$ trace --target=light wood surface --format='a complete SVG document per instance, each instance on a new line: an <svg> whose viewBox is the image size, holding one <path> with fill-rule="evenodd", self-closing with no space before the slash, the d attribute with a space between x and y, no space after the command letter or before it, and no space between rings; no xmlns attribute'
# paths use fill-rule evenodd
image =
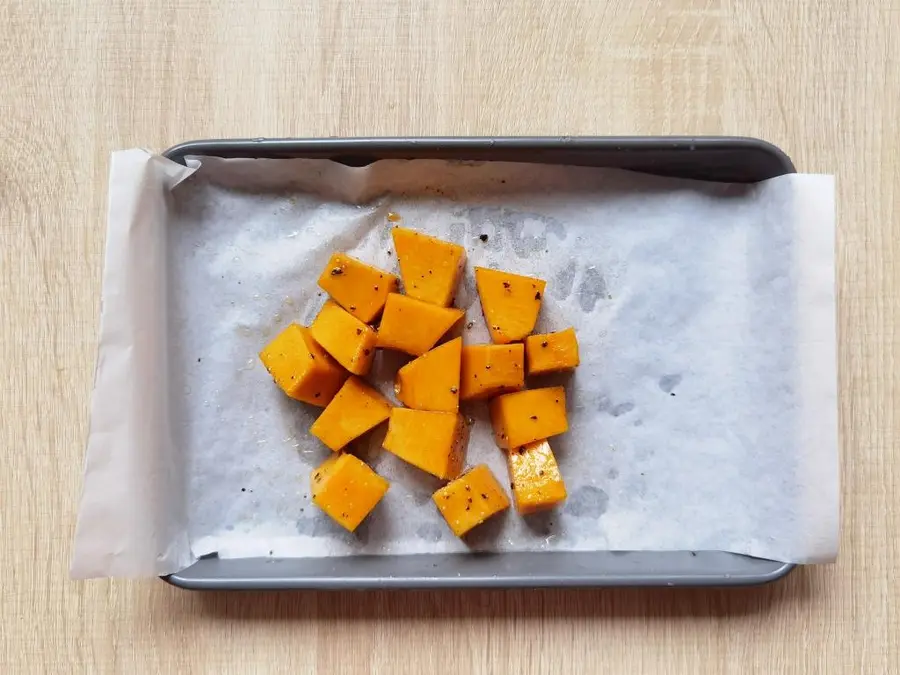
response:
<svg viewBox="0 0 900 675"><path fill-rule="evenodd" d="M0 406L2 414L0 673L406 672L629 673L900 673L900 614L896 584L900 503L898 391L900 284L900 7L898 0L659 0L650 3L600 0L339 1L131 0L4 0L0 5ZM843 508L842 550L837 565L803 569L767 588L732 591L589 591L194 595L156 581L72 583L67 570L80 484L97 335L108 157L111 150L139 146L160 150L182 140L204 137L282 136L564 134L737 134L763 137L785 148L802 171L836 173L838 190L838 264Z"/></svg>

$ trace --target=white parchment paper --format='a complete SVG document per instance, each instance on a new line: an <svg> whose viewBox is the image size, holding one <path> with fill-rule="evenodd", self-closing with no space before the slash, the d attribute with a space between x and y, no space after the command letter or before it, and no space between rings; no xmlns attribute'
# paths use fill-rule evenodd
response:
<svg viewBox="0 0 900 675"><path fill-rule="evenodd" d="M186 169L136 150L114 156L100 352L81 510L73 566L74 576L142 575L174 572L209 551L224 556L321 556L485 550L722 550L799 563L831 561L837 553L839 508L835 358L833 181L830 176L788 175L751 186L691 182L602 169L485 163L385 161L359 169L316 160L226 160L203 157ZM318 410L288 399L275 386L256 356L261 347L291 321L309 323L325 299L315 281L331 253L340 249L385 269L395 269L387 212L400 213L402 224L463 244L468 252L467 274L455 301L468 315L457 331L467 343L488 342L470 269L477 264L548 279L538 331L576 327L583 365L571 376L534 382L564 382L568 391L570 433L552 440L570 495L562 508L525 519L510 511L479 528L466 544L453 537L429 500L439 483L380 449L383 428L355 447L392 485L384 500L354 535L333 524L309 500L308 475L330 452L307 432ZM486 462L503 482L508 480L503 455L492 443L484 404L463 409L474 420L467 463ZM387 393L404 357L381 351L370 378Z"/></svg>

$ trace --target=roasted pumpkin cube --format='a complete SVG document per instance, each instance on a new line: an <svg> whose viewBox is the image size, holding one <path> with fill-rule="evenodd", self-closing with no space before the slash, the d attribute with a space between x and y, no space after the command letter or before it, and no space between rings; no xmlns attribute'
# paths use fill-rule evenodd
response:
<svg viewBox="0 0 900 675"><path fill-rule="evenodd" d="M516 392L499 396L491 401L489 407L492 426L495 439L498 446L505 449L518 447L568 431L565 390L560 386Z"/></svg>
<svg viewBox="0 0 900 675"><path fill-rule="evenodd" d="M565 330L552 333L531 335L526 338L525 345L529 375L536 375L571 370L580 364L578 344L574 328L569 328Z"/></svg>
<svg viewBox="0 0 900 675"><path fill-rule="evenodd" d="M389 482L375 472L361 460L350 454L341 453L334 455L312 472L311 479L311 490L313 502L340 525L353 532L384 496L389 487Z"/></svg>
<svg viewBox="0 0 900 675"><path fill-rule="evenodd" d="M456 536L461 537L475 527L494 515L509 508L509 500L505 492L487 466L482 464L474 467L433 494L433 499L438 509Z"/></svg>
<svg viewBox="0 0 900 675"><path fill-rule="evenodd" d="M398 289L398 279L395 275L364 263L344 253L335 253L331 257L318 281L318 285L340 306L364 323L369 323L376 319L383 309L388 294Z"/></svg>
<svg viewBox="0 0 900 675"><path fill-rule="evenodd" d="M310 327L312 337L339 363L352 373L358 375L364 375L368 373L375 355L377 337L374 329L353 316L330 299L324 305Z"/></svg>
<svg viewBox="0 0 900 675"><path fill-rule="evenodd" d="M338 451L351 441L367 432L388 419L391 408L390 403L377 391L355 376L351 376L310 428L310 432L331 449Z"/></svg>
<svg viewBox="0 0 900 675"><path fill-rule="evenodd" d="M521 342L505 345L471 345L462 347L461 363L460 400L469 400L489 398L498 394L520 390L524 385L525 371L524 346Z"/></svg>
<svg viewBox="0 0 900 675"><path fill-rule="evenodd" d="M397 397L407 407L420 410L456 412L459 406L460 368L461 360L462 338L456 338L429 351L400 368L395 379L394 391Z"/></svg>
<svg viewBox="0 0 900 675"><path fill-rule="evenodd" d="M392 409L387 433L383 444L384 448L401 459L439 478L448 479L456 477L462 469L465 459L469 429L463 416L458 413L446 412L423 411L397 407Z"/></svg>
<svg viewBox="0 0 900 675"><path fill-rule="evenodd" d="M451 243L403 227L393 227L392 232L394 244L406 295L433 304L446 307L452 303L465 261L465 249L461 246Z"/></svg>
<svg viewBox="0 0 900 675"><path fill-rule="evenodd" d="M509 474L517 511L523 515L554 507L563 501L567 495L566 488L550 445L545 439L510 449L507 455Z"/></svg>
<svg viewBox="0 0 900 675"><path fill-rule="evenodd" d="M540 279L487 268L476 267L474 271L477 288L486 322L494 343L503 344L523 340L534 328L540 309L546 282Z"/></svg>
<svg viewBox="0 0 900 675"><path fill-rule="evenodd" d="M460 309L440 307L414 298L398 294L389 294L378 332L377 340L379 347L400 351L419 357L433 347L438 341L465 313Z"/></svg>
<svg viewBox="0 0 900 675"><path fill-rule="evenodd" d="M326 406L332 399L348 377L348 373L315 341L308 328L291 323L269 343L259 354L261 360L280 388L292 398L318 406Z"/></svg>

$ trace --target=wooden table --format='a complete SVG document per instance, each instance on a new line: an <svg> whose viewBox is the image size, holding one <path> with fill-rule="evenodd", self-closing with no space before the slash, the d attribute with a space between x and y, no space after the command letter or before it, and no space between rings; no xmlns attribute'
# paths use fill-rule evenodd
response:
<svg viewBox="0 0 900 675"><path fill-rule="evenodd" d="M473 2L258 0L252 10L233 0L7 1L0 5L0 406L3 415L0 528L4 574L0 626L0 672L209 672L433 672L451 666L459 672L699 673L900 673L900 613L896 583L900 503L898 387L900 383L900 265L900 3L827 0L658 0L649 3L594 0L516 0ZM786 149L801 170L838 175L838 275L843 483L843 542L837 565L804 569L767 588L732 591L589 591L191 595L157 581L72 583L66 573L80 488L97 334L109 151L138 145L156 149L197 137L282 136L564 134L738 134L764 137Z"/></svg>

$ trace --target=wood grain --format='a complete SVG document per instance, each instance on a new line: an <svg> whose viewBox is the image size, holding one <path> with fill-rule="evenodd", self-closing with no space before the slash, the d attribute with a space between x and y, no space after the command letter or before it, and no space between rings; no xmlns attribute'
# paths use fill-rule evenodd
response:
<svg viewBox="0 0 900 675"><path fill-rule="evenodd" d="M900 612L896 599L900 425L898 418L900 198L900 2L836 0L659 0L329 1L143 0L7 0L0 4L0 359L3 469L0 478L3 567L0 672L172 672L419 673L455 668L460 672L900 673ZM843 545L837 565L804 569L768 588L733 591L588 591L203 595L182 592L155 581L74 583L66 575L78 498L97 335L108 157L111 150L140 145L157 149L198 137L474 134L753 134L783 146L801 170L835 173L838 187L838 274L843 504Z"/></svg>

